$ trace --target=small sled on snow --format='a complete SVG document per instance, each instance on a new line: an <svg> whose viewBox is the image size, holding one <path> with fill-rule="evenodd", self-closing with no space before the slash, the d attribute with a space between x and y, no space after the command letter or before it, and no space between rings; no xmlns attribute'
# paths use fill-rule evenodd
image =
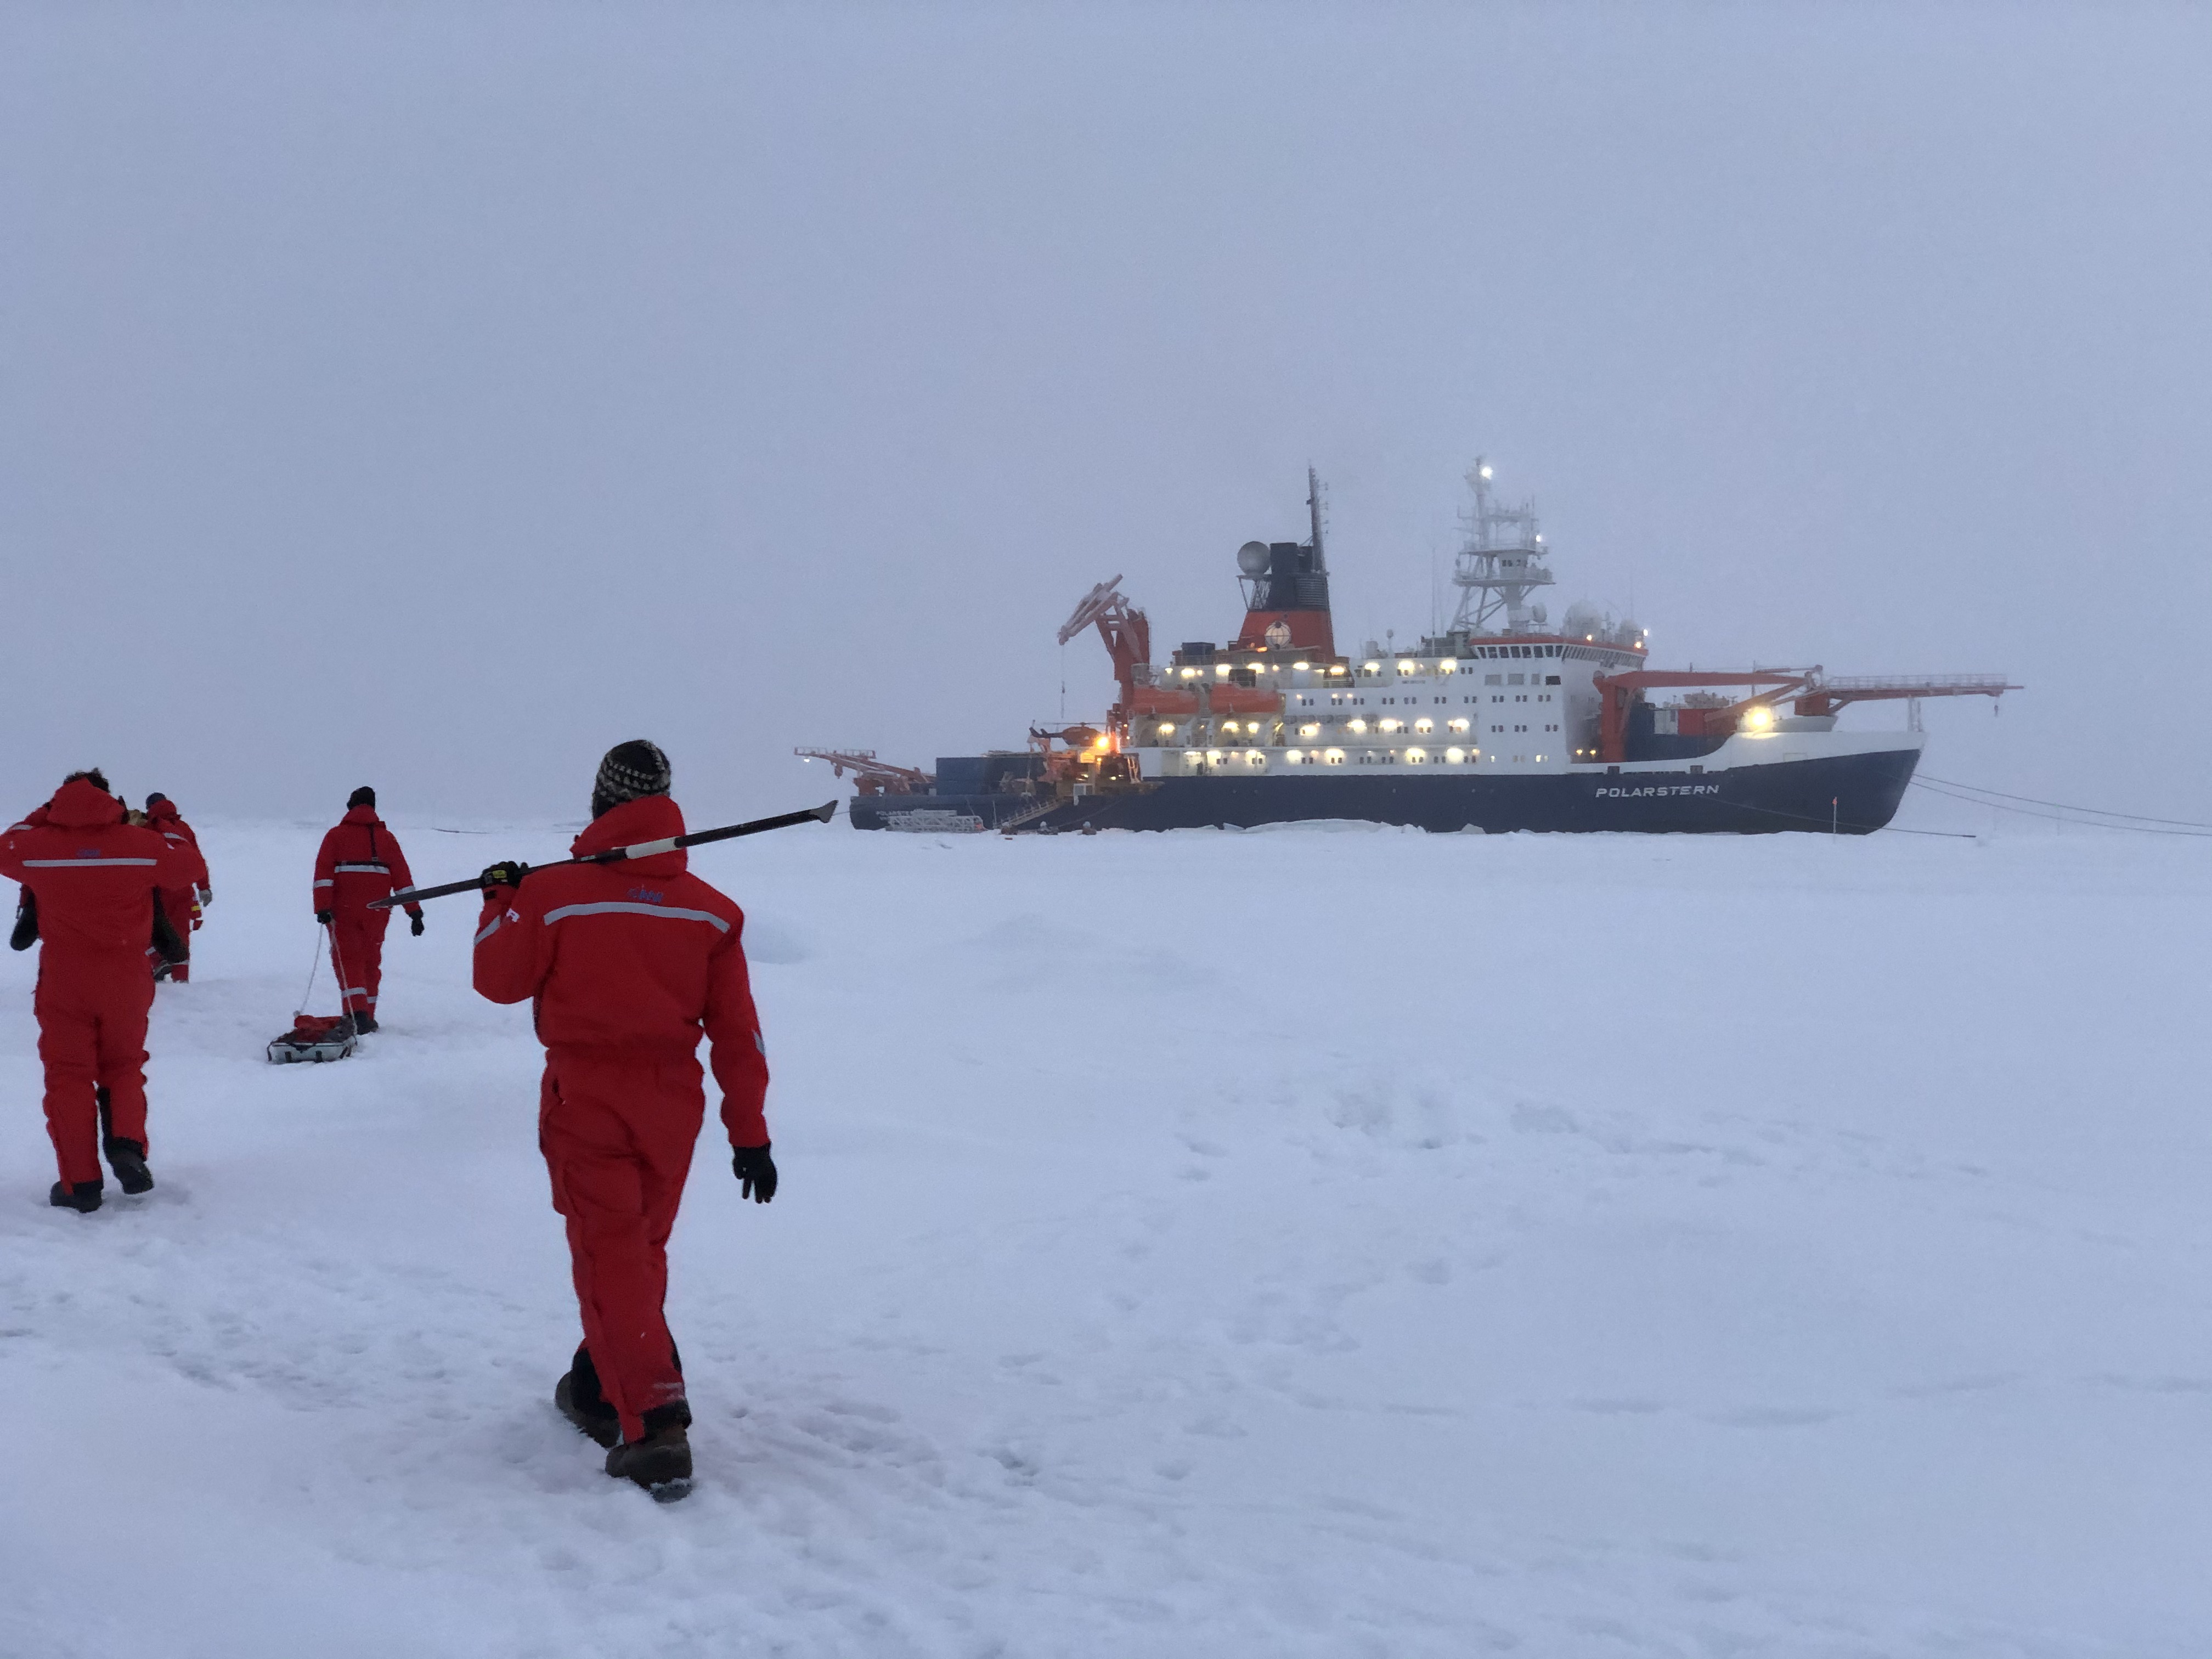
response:
<svg viewBox="0 0 2212 1659"><path fill-rule="evenodd" d="M343 1059L356 1053L359 1040L349 1016L318 1016L301 1013L296 1016L293 1029L268 1043L268 1059L274 1063L325 1062Z"/></svg>
<svg viewBox="0 0 2212 1659"><path fill-rule="evenodd" d="M266 1055L271 1063L320 1063L345 1059L356 1052L360 1038L350 1014L342 1012L333 1017L296 1012L292 1029L269 1042ZM301 1000L308 1001L322 960L324 946L326 943L335 955L335 937L326 926L325 940L319 941Z"/></svg>

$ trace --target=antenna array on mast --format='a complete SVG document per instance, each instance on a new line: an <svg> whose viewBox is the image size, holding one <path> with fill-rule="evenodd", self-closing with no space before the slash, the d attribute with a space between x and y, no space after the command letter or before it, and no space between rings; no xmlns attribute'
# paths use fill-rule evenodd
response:
<svg viewBox="0 0 2212 1659"><path fill-rule="evenodd" d="M1467 534L1457 556L1453 582L1463 590L1450 629L1455 634L1519 634L1537 631L1547 621L1544 607L1527 604L1527 596L1534 588L1553 584L1533 501L1510 507L1494 501L1491 488L1492 469L1479 456L1465 477L1476 498L1474 509L1461 515Z"/></svg>

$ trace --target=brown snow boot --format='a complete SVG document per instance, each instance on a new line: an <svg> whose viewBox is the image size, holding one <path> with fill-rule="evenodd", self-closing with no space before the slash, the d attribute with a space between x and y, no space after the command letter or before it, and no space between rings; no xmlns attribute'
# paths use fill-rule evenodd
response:
<svg viewBox="0 0 2212 1659"><path fill-rule="evenodd" d="M69 1207L86 1215L97 1211L101 1206L103 1183L100 1179L70 1184L57 1181L50 1191L50 1205L55 1207Z"/></svg>
<svg viewBox="0 0 2212 1659"><path fill-rule="evenodd" d="M588 1349L579 1348L569 1370L557 1382L553 1399L557 1409L580 1432L606 1449L615 1449L621 1438L619 1415L613 1405L605 1400Z"/></svg>
<svg viewBox="0 0 2212 1659"><path fill-rule="evenodd" d="M658 1503L675 1502L689 1493L694 1467L687 1432L690 1417L687 1403L678 1401L646 1413L643 1419L645 1432L641 1439L620 1443L609 1450L605 1467L609 1476L629 1480L647 1491Z"/></svg>

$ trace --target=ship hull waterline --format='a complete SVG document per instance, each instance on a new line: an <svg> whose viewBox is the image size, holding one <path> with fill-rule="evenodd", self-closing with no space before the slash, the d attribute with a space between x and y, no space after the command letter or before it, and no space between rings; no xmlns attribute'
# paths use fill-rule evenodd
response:
<svg viewBox="0 0 2212 1659"><path fill-rule="evenodd" d="M862 797L850 803L848 818L856 829L974 830L1011 828L1018 833L1078 830L1244 828L1317 820L1351 820L1419 828L1433 832L1657 833L1759 834L1784 832L1867 834L1887 826L1896 812L1920 757L1917 745L1701 771L1681 768L1612 772L1589 766L1560 773L1397 772L1385 777L1363 775L1168 778L1142 790L1075 799L1037 814L1030 799L1018 795Z"/></svg>

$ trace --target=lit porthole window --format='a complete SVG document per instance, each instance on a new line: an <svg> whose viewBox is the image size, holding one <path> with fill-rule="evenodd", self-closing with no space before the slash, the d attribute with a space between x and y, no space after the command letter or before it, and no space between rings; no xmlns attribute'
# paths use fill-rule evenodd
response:
<svg viewBox="0 0 2212 1659"><path fill-rule="evenodd" d="M1298 728L1299 735L1309 738L1317 737L1321 729L1318 723L1306 723Z"/></svg>
<svg viewBox="0 0 2212 1659"><path fill-rule="evenodd" d="M1378 730L1386 732L1395 732L1401 728L1402 722L1395 718L1385 718L1378 722Z"/></svg>
<svg viewBox="0 0 2212 1659"><path fill-rule="evenodd" d="M1367 729L1367 723L1364 718L1354 717L1348 723L1348 728L1355 733L1364 733Z"/></svg>
<svg viewBox="0 0 2212 1659"><path fill-rule="evenodd" d="M1245 757L1248 764L1256 766L1265 764L1265 757L1262 751L1254 749L1247 751Z"/></svg>
<svg viewBox="0 0 2212 1659"><path fill-rule="evenodd" d="M1466 758L1466 752L1460 747L1450 747L1446 750L1444 757L1447 763L1452 764L1463 763Z"/></svg>
<svg viewBox="0 0 2212 1659"><path fill-rule="evenodd" d="M1409 764L1423 764L1428 758L1426 750L1420 747L1409 747L1404 750L1404 757Z"/></svg>
<svg viewBox="0 0 2212 1659"><path fill-rule="evenodd" d="M1210 764L1219 764L1224 759L1223 752L1218 750L1207 750L1206 758Z"/></svg>
<svg viewBox="0 0 2212 1659"><path fill-rule="evenodd" d="M1329 765L1341 765L1345 757L1345 752L1340 749L1331 748L1326 750L1324 757L1325 763Z"/></svg>
<svg viewBox="0 0 2212 1659"><path fill-rule="evenodd" d="M1414 731L1425 734L1431 732L1434 727L1433 720L1426 717L1417 720L1414 723Z"/></svg>

